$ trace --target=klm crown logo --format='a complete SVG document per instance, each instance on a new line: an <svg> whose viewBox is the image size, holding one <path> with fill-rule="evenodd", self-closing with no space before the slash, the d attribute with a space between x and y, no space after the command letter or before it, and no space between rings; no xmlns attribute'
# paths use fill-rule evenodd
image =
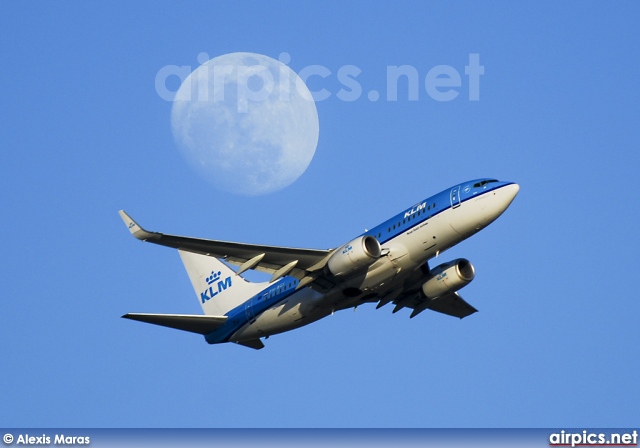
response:
<svg viewBox="0 0 640 448"><path fill-rule="evenodd" d="M210 276L206 277L205 281L210 286L201 293L201 298L202 304L209 300L213 298L228 288L232 288L232 280L231 276L226 277L224 280L220 280L221 276L221 271L212 271Z"/></svg>
<svg viewBox="0 0 640 448"><path fill-rule="evenodd" d="M211 285L219 279L221 275L221 273L220 271L216 272L212 271L210 276L206 278L206 280L207 284Z"/></svg>

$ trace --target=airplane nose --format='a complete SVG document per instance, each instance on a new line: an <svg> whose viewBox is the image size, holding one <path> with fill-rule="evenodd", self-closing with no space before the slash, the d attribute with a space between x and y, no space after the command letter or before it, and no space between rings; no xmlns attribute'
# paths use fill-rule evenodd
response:
<svg viewBox="0 0 640 448"><path fill-rule="evenodd" d="M498 190L500 190L498 195L501 199L502 211L506 210L515 198L518 193L520 189L519 185L515 183L504 186Z"/></svg>
<svg viewBox="0 0 640 448"><path fill-rule="evenodd" d="M451 227L458 233L462 235L475 233L495 220L508 208L520 190L520 186L515 183L504 183L508 185L502 185L497 188L468 201L469 205L467 206L469 221L459 220L455 220L450 223Z"/></svg>
<svg viewBox="0 0 640 448"><path fill-rule="evenodd" d="M513 200L518 193L520 189L520 187L518 184L514 183L514 184L509 185L506 187L511 197L509 202L513 201Z"/></svg>
<svg viewBox="0 0 640 448"><path fill-rule="evenodd" d="M502 187L494 191L493 201L484 205L485 209L485 225L499 217L510 205L518 193L520 188L518 184L513 183Z"/></svg>

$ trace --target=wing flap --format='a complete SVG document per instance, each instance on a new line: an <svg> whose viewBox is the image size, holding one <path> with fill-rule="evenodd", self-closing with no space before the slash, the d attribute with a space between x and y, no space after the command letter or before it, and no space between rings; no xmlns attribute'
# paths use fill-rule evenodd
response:
<svg viewBox="0 0 640 448"><path fill-rule="evenodd" d="M133 320L167 327L205 335L214 331L224 324L228 316L190 315L172 314L157 314L135 313L129 313L121 317Z"/></svg>

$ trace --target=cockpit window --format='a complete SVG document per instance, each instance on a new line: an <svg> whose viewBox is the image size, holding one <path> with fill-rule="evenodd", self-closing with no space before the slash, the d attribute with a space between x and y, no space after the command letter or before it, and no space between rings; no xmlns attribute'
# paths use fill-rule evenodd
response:
<svg viewBox="0 0 640 448"><path fill-rule="evenodd" d="M488 180L485 180L474 184L473 187L476 188L481 187L489 183L498 182L498 180L492 179Z"/></svg>

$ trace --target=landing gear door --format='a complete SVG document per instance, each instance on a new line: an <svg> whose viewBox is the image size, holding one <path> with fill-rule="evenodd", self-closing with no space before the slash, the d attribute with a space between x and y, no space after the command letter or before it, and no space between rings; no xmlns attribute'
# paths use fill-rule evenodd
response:
<svg viewBox="0 0 640 448"><path fill-rule="evenodd" d="M460 206L460 186L457 186L451 189L450 198L452 208L456 208Z"/></svg>

